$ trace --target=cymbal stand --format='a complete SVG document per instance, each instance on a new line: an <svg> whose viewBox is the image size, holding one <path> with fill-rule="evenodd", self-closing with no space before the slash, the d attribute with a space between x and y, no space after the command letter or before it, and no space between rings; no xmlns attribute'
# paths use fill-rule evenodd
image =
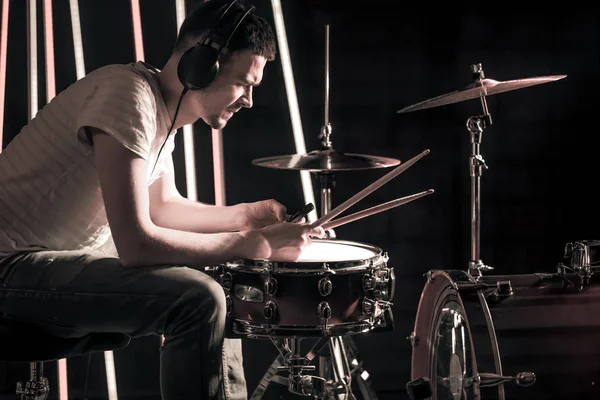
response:
<svg viewBox="0 0 600 400"><path fill-rule="evenodd" d="M476 278L481 276L481 271L488 271L494 268L484 264L480 256L481 203L481 178L484 168L489 169L480 152L480 148L482 140L483 130L492 124L492 119L489 113L486 100L485 95L480 96L483 111L483 115L473 116L467 119L466 126L471 136L471 152L469 165L470 169L471 187L471 260L469 261L468 270L469 274ZM481 64L475 64L471 66L472 75L476 83L481 81L485 76Z"/></svg>
<svg viewBox="0 0 600 400"><path fill-rule="evenodd" d="M340 383L348 389L347 396L338 396L338 398L355 398L351 389L352 375L357 373L356 378L364 400L376 400L377 397L368 380L369 375L362 366L362 362L358 362L358 353L356 345L351 337L332 336L329 340L329 358L321 355L319 364L321 376L331 376L335 382ZM324 124L321 129L320 136L322 150L329 150L333 148L331 139L332 129L329 117L329 73L330 67L329 52L329 25L326 25L325 72L325 83ZM330 173L319 174L321 189L321 216L331 212L331 188L335 186L335 175ZM327 232L329 238L336 238L335 233L332 229ZM356 368L351 371L350 364ZM348 352L350 356L351 362L348 361Z"/></svg>

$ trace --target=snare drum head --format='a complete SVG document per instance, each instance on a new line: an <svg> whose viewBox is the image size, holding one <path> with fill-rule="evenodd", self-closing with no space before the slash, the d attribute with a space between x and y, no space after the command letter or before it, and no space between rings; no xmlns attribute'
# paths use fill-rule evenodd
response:
<svg viewBox="0 0 600 400"><path fill-rule="evenodd" d="M345 241L314 239L310 245L305 247L296 262L337 262L363 260L369 260L381 253L381 250L373 246L361 243Z"/></svg>
<svg viewBox="0 0 600 400"><path fill-rule="evenodd" d="M363 269L387 263L387 257L379 247L364 243L331 239L313 239L310 245L305 247L295 262L283 261L275 259L263 260L242 260L226 263L226 268L237 269L259 273L271 272L280 274L291 273L312 273L329 269L334 270L338 273L354 272Z"/></svg>

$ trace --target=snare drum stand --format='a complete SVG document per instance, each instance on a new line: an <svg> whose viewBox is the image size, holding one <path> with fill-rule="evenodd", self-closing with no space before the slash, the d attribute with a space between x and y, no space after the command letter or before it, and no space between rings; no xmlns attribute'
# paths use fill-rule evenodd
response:
<svg viewBox="0 0 600 400"><path fill-rule="evenodd" d="M482 139L483 130L492 124L492 118L488 111L486 99L483 93L480 97L483 110L483 115L470 117L467 121L466 125L471 135L471 146L472 150L470 158L471 196L471 259L468 264L468 273L476 279L481 276L482 271L488 271L494 268L484 264L480 257L480 224L481 203L480 199L481 195L481 179L483 168L489 169L480 153L480 147ZM472 73L476 83L485 78L481 64L471 65ZM484 93L486 89L482 87Z"/></svg>
<svg viewBox="0 0 600 400"><path fill-rule="evenodd" d="M252 395L251 400L261 399L271 381L288 386L290 392L305 396L312 396L318 398L325 396L329 399L337 399L344 400L355 399L351 386L354 378L360 390L363 400L377 400L377 396L371 385L370 376L359 359L357 346L351 336L333 336L321 338L307 356L303 357L299 355L300 343L300 338L283 339L285 344L279 341L272 339L280 354L273 362ZM331 212L331 188L335 187L335 174L321 171L316 173L319 178L321 189L321 216ZM313 370L314 366L308 365L327 343L330 351L324 355L319 355L319 377L300 374L305 370ZM327 123L323 126L321 134L323 149L332 149L330 140L331 126ZM287 370L291 374L287 378L276 375L279 370ZM334 230L327 230L328 238L335 238Z"/></svg>

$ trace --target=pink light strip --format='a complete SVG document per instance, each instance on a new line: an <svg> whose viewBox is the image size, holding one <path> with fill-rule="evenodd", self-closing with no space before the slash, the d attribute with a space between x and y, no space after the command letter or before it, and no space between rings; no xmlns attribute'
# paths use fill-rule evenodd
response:
<svg viewBox="0 0 600 400"><path fill-rule="evenodd" d="M47 101L48 103L55 97L56 93L55 65L54 52L53 22L52 5L52 0L44 0L44 22L45 44L46 77L46 81Z"/></svg>
<svg viewBox="0 0 600 400"><path fill-rule="evenodd" d="M139 0L131 0L132 15L133 29L136 61L142 61L145 59L144 54L143 40L142 29L141 17L140 6Z"/></svg>
<svg viewBox="0 0 600 400"><path fill-rule="evenodd" d="M215 205L220 206L226 205L225 187L224 168L223 153L222 130L212 129L212 142L213 164L214 183L215 199Z"/></svg>
<svg viewBox="0 0 600 400"><path fill-rule="evenodd" d="M4 111L6 87L6 74L7 52L8 25L9 9L9 0L3 0L2 5L0 41L0 152L2 152L4 117Z"/></svg>

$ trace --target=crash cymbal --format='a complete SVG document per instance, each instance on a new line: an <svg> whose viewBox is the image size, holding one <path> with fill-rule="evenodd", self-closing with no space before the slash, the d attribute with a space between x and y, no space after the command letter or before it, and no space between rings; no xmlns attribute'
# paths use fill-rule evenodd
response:
<svg viewBox="0 0 600 400"><path fill-rule="evenodd" d="M568 75L554 75L506 81L499 81L489 78L485 78L468 85L462 89L423 101L413 105L401 109L396 113L403 113L456 103L485 96L490 96L495 94L519 89L550 82L565 78Z"/></svg>
<svg viewBox="0 0 600 400"><path fill-rule="evenodd" d="M389 158L367 155L355 154L338 152L333 149L327 149L312 151L306 154L297 154L269 157L252 160L254 165L271 168L289 170L304 170L314 172L330 172L360 170L391 167L400 164L400 160Z"/></svg>

